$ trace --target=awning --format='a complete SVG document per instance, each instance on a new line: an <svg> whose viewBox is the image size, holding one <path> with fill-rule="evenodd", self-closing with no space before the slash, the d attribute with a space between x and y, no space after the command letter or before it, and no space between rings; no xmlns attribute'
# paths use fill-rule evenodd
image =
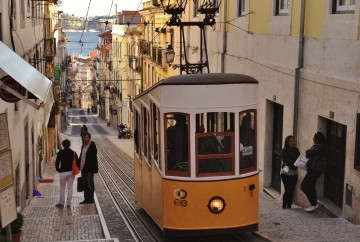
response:
<svg viewBox="0 0 360 242"><path fill-rule="evenodd" d="M0 86L4 89L25 102L34 107L38 109L42 106L40 105L46 101L52 85L52 82L36 69L19 56L19 55L6 46L3 42L0 41L0 68L4 71L15 80L29 92L33 94L37 98L42 102L39 104L31 101L26 97L15 91L7 86L3 85L3 83L0 79Z"/></svg>

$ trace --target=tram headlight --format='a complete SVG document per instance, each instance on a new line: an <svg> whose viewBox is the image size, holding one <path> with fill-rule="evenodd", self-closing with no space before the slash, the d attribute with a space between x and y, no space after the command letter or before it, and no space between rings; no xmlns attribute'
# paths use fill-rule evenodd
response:
<svg viewBox="0 0 360 242"><path fill-rule="evenodd" d="M215 214L221 213L225 208L226 204L223 198L219 197L220 196L216 196L214 197L213 197L209 200L208 207L210 211L211 212Z"/></svg>

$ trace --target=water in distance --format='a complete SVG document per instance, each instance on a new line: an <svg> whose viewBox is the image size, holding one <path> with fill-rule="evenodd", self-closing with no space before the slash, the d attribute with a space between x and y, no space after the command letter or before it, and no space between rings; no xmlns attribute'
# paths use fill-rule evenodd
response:
<svg viewBox="0 0 360 242"><path fill-rule="evenodd" d="M82 36L82 32L65 32L68 39L67 48L67 53L70 55L74 54L76 56L82 55L83 56L89 56L89 51L91 51L96 50L96 49L99 39L98 34L99 36L100 32L87 32L85 31Z"/></svg>

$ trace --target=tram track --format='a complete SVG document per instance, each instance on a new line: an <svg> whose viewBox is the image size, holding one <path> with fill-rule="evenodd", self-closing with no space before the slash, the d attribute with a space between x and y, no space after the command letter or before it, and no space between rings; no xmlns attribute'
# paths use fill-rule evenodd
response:
<svg viewBox="0 0 360 242"><path fill-rule="evenodd" d="M145 213L140 210L142 209L135 206L134 193L134 184L133 171L129 162L119 156L115 149L110 149L107 147L111 146L111 142L106 138L101 137L101 135L95 135L99 132L92 126L90 126L93 134L93 140L96 141L99 153L99 174L118 212L125 222L127 228L133 236L134 241L144 242L147 241L164 241L158 234L154 233L154 227L149 227L148 223L149 219L144 218Z"/></svg>

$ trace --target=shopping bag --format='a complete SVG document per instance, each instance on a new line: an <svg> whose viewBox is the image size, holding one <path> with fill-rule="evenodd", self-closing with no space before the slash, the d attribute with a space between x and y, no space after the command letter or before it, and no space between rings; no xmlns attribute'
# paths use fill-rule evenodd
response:
<svg viewBox="0 0 360 242"><path fill-rule="evenodd" d="M306 165L309 159L302 155L300 155L295 162L294 165L298 167L299 168L301 168L306 169Z"/></svg>
<svg viewBox="0 0 360 242"><path fill-rule="evenodd" d="M79 174L80 171L76 163L76 156L74 151L74 158L72 162L72 173L75 175Z"/></svg>
<svg viewBox="0 0 360 242"><path fill-rule="evenodd" d="M77 180L77 192L83 192L84 190L83 186L82 177L78 177Z"/></svg>

